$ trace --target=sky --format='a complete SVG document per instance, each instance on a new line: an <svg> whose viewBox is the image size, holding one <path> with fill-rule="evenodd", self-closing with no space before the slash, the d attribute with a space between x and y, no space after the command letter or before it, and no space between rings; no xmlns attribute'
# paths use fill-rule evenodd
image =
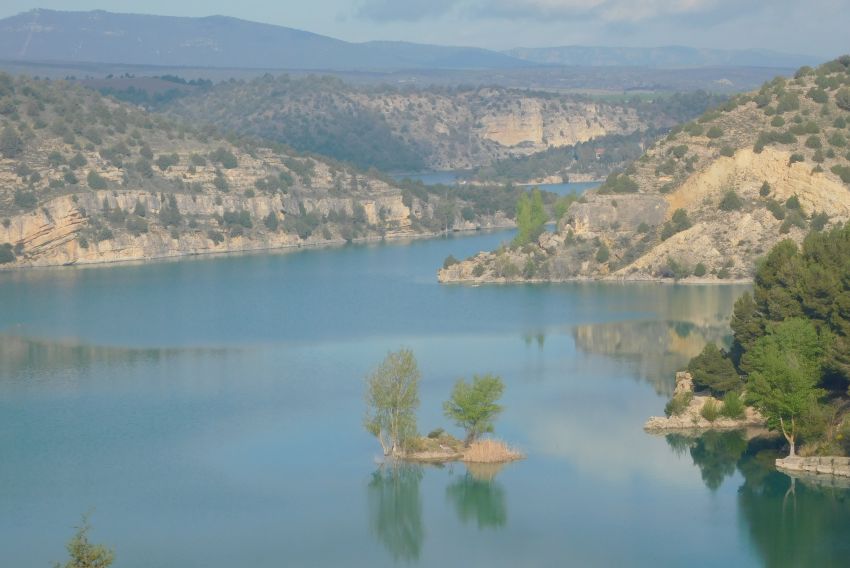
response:
<svg viewBox="0 0 850 568"><path fill-rule="evenodd" d="M447 45L462 45L498 49L568 45L591 45L648 47L676 45L710 48L759 48L831 58L850 51L850 0L308 0L179 0L86 0L42 1L4 0L0 9L0 18L35 8L70 10L104 9L110 11L185 16L202 16L218 14L302 29L350 41L399 40Z"/></svg>

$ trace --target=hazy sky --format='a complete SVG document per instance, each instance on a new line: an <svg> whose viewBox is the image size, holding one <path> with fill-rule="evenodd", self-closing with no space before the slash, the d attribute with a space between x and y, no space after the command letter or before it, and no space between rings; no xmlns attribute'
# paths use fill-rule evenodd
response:
<svg viewBox="0 0 850 568"><path fill-rule="evenodd" d="M653 46L677 44L700 47L745 48L753 47L830 57L850 52L850 0L297 0L106 0L94 1L74 0L30 2L19 0L4 0L0 9L0 18L37 7L70 10L104 9L113 11L190 16L220 14L293 27L352 41L387 39L443 44L468 45L500 49L519 46L584 45Z"/></svg>

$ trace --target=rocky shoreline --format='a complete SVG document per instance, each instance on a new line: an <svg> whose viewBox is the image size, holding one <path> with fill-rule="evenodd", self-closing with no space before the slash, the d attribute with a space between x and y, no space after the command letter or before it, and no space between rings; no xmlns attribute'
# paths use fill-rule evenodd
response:
<svg viewBox="0 0 850 568"><path fill-rule="evenodd" d="M687 397L691 400L681 413L663 417L655 416L650 417L644 425L644 429L649 432L657 432L683 430L728 430L758 428L763 430L766 426L766 420L758 411L750 407L746 407L744 416L740 418L719 417L711 422L702 416L704 406L712 400L717 405L722 405L722 400L717 399L707 393L698 393L694 391L693 377L687 372L676 372L676 382L673 397Z"/></svg>
<svg viewBox="0 0 850 568"><path fill-rule="evenodd" d="M777 469L786 473L803 474L820 477L834 476L850 478L850 457L824 456L814 456L808 457L794 456L790 456L785 458L777 459L776 464Z"/></svg>

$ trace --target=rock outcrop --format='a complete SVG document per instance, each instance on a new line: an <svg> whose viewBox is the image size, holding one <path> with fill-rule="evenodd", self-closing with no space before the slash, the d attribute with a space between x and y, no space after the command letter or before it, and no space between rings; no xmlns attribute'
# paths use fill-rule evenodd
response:
<svg viewBox="0 0 850 568"><path fill-rule="evenodd" d="M730 418L721 416L712 422L702 416L703 407L710 402L721 407L723 403L709 394L695 392L693 380L689 372L677 372L676 377L676 384L673 395L675 397L686 397L685 400L691 399L681 413L665 417L654 416L649 418L644 425L644 429L651 432L658 431L674 430L737 429L762 427L766 426L766 420L757 410L747 407L743 418Z"/></svg>
<svg viewBox="0 0 850 568"><path fill-rule="evenodd" d="M850 457L820 456L804 457L797 456L776 459L776 466L779 470L791 473L804 473L813 474L819 476L834 476L850 478Z"/></svg>

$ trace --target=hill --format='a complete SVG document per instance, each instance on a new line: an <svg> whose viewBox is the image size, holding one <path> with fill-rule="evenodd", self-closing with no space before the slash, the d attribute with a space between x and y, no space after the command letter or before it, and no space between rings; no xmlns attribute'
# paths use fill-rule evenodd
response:
<svg viewBox="0 0 850 568"><path fill-rule="evenodd" d="M450 195L414 184L402 186L382 177L320 157L299 154L280 145L231 137L222 139L209 128L199 128L107 98L91 90L63 81L36 80L0 74L0 264L7 266L41 266L134 260L181 255L265 249L434 234L442 230L511 224L512 206L519 192L509 188L464 188Z"/></svg>
<svg viewBox="0 0 850 568"><path fill-rule="evenodd" d="M751 279L757 259L783 238L800 242L807 232L850 219L850 55L814 68L802 67L792 79L778 77L755 92L737 96L717 109L675 129L622 172L612 174L601 188L567 207L555 233L543 233L538 240L492 253L484 253L439 272L442 281L566 280L584 278L627 280L654 279Z"/></svg>
<svg viewBox="0 0 850 568"><path fill-rule="evenodd" d="M269 75L250 81L231 81L175 99L160 109L194 122L208 121L226 129L283 142L299 150L315 152L366 167L402 171L426 169L467 169L488 165L499 159L533 154L552 148L562 148L601 137L669 127L696 116L719 99L700 92L669 97L657 97L649 103L639 98L608 102L581 96L492 87L424 88L356 87L329 76L299 78Z"/></svg>
<svg viewBox="0 0 850 568"><path fill-rule="evenodd" d="M639 67L672 69L679 68L724 67L757 67L794 68L806 65L813 65L823 61L816 57L757 49L739 50L708 49L679 46L669 46L648 48L585 46L562 46L558 47L528 48L516 48L504 52L513 57L535 63L550 65L601 67L635 66Z"/></svg>
<svg viewBox="0 0 850 568"><path fill-rule="evenodd" d="M285 69L322 69L349 70L510 68L529 64L504 54L476 48L425 45L401 42L378 42L352 43L300 30L220 16L196 18L114 13L103 11L77 12L38 9L0 20L0 59L24 61L75 62L194 67Z"/></svg>

